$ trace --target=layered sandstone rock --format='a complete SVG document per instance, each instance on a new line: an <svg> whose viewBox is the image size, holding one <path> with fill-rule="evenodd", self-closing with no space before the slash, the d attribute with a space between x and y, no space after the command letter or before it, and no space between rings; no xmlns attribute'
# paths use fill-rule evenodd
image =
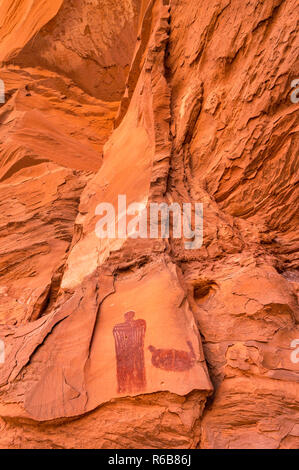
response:
<svg viewBox="0 0 299 470"><path fill-rule="evenodd" d="M297 208L296 177L298 170L298 105L290 100L291 84L297 71L297 7L295 0L240 3L236 0L201 2L190 0L96 1L78 0L54 2L4 0L0 8L0 77L5 83L6 103L0 107L1 277L0 336L5 346L5 361L0 367L1 448L289 448L299 447L299 367L291 345L299 341ZM98 238L99 204L120 205L119 195L125 195L127 204L138 203L146 207L151 203L204 203L204 239L202 248L187 250L186 239L134 238L134 227L107 239ZM120 207L116 226L121 226L124 208Z"/></svg>

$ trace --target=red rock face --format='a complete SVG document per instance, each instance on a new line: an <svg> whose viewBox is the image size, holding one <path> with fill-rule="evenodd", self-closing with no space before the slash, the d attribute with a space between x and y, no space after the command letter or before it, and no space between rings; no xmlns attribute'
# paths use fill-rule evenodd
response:
<svg viewBox="0 0 299 470"><path fill-rule="evenodd" d="M298 6L295 0L238 1L158 0L52 1L3 0L0 6L0 76L5 88L5 99L0 100L0 183L1 205L0 232L0 347L0 448L299 448L299 379L298 238L297 231L298 195L298 105L292 81L298 78ZM118 208L119 195L125 195L127 204L138 203L148 208L151 203L203 203L204 215L203 247L187 250L185 238L133 238L130 232L106 238L98 238L99 204L106 203ZM119 227L123 214L120 209L117 221Z"/></svg>

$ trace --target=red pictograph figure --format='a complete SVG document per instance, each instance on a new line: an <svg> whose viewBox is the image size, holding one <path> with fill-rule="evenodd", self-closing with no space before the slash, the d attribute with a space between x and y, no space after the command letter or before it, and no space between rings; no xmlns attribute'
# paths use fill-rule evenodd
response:
<svg viewBox="0 0 299 470"><path fill-rule="evenodd" d="M124 323L117 324L113 329L113 333L115 342L117 369L118 393L125 393L136 392L144 390L146 383L144 357L144 340L146 328L146 322L142 319L134 320L135 312L131 311L124 314L125 319Z"/></svg>
<svg viewBox="0 0 299 470"><path fill-rule="evenodd" d="M192 345L190 341L187 341L187 344L191 352L186 351L171 349L158 349L153 346L149 346L148 350L149 349L152 354L152 363L154 367L162 369L168 371L180 372L188 370L192 368L195 364L196 358L194 350Z"/></svg>

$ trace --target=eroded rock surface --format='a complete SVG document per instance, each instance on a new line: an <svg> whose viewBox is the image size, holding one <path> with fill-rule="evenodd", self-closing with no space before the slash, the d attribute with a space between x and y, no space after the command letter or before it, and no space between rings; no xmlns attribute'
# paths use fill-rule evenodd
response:
<svg viewBox="0 0 299 470"><path fill-rule="evenodd" d="M299 339L297 214L298 210L298 105L290 100L292 79L298 78L298 6L296 0L256 0L241 5L238 0L205 1L190 0L50 1L4 0L0 7L0 77L5 85L5 103L0 106L0 182L1 204L0 235L0 335L5 347L5 361L0 366L0 448L299 448L299 371L294 340ZM120 195L125 195L128 205L135 202L148 207L150 203L204 203L204 239L202 248L188 250L184 238L133 238L126 233L107 239L97 238L98 204L110 203L117 209Z"/></svg>

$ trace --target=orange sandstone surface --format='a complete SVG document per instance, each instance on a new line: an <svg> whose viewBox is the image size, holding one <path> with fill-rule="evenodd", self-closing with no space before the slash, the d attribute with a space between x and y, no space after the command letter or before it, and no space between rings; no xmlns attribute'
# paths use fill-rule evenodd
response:
<svg viewBox="0 0 299 470"><path fill-rule="evenodd" d="M203 448L299 448L299 355L294 348L299 345L298 166L298 99L291 99L292 81L299 78L298 4L297 0L92 0L2 0L0 7L0 77L6 93L0 106L0 337L3 351L0 366L0 448L111 448ZM97 237L98 205L103 202L118 207L118 195L125 195L128 203L204 204L203 247L187 250L184 238L133 238L128 235L103 239Z"/></svg>

